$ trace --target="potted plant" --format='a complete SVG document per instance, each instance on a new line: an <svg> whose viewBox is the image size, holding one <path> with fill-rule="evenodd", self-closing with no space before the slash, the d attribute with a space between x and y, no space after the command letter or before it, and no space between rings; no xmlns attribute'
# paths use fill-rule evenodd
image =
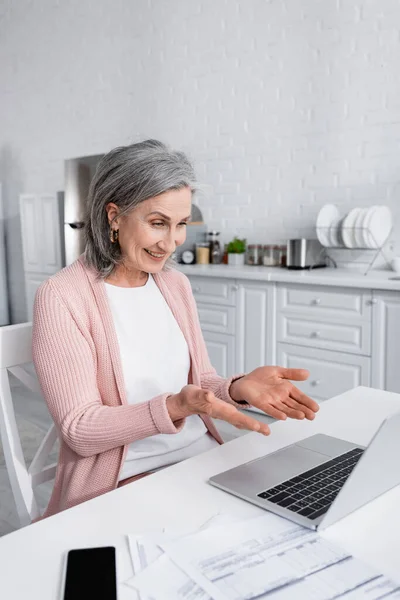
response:
<svg viewBox="0 0 400 600"><path fill-rule="evenodd" d="M245 261L246 241L245 239L240 239L234 236L234 239L227 244L228 262L229 265L238 266L243 266Z"/></svg>

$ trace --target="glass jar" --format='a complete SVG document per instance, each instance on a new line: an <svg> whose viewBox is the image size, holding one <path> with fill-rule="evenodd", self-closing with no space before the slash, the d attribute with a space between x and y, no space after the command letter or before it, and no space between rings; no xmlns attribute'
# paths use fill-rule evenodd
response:
<svg viewBox="0 0 400 600"><path fill-rule="evenodd" d="M280 266L282 267L286 267L287 265L287 245L285 244L286 245L281 245L279 246L280 250Z"/></svg>
<svg viewBox="0 0 400 600"><path fill-rule="evenodd" d="M209 264L210 262L210 248L209 243L200 243L196 244L196 263L199 264Z"/></svg>
<svg viewBox="0 0 400 600"><path fill-rule="evenodd" d="M221 233L217 231L212 231L208 233L210 241L209 240L210 254L210 264L220 264L222 259L222 255L221 246L218 237Z"/></svg>
<svg viewBox="0 0 400 600"><path fill-rule="evenodd" d="M273 245L263 245L263 265L269 267L280 266L280 250L279 246Z"/></svg>
<svg viewBox="0 0 400 600"><path fill-rule="evenodd" d="M249 265L261 265L262 263L262 245L252 244L250 244L247 249L247 257L246 263Z"/></svg>

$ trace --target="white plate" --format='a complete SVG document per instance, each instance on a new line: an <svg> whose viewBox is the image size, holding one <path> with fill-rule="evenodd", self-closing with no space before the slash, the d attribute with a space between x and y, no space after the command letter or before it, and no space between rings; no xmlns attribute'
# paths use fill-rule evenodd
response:
<svg viewBox="0 0 400 600"><path fill-rule="evenodd" d="M369 248L379 248L383 246L389 235L392 228L392 215L390 210L387 206L379 205L372 208L365 222L366 232L366 239Z"/></svg>
<svg viewBox="0 0 400 600"><path fill-rule="evenodd" d="M342 243L340 232L340 230L342 219L340 218L336 218L332 224L329 229L329 236L330 246L333 247L339 247Z"/></svg>
<svg viewBox="0 0 400 600"><path fill-rule="evenodd" d="M318 239L322 246L326 247L330 247L329 232L329 228L319 228L317 227L316 231Z"/></svg>
<svg viewBox="0 0 400 600"><path fill-rule="evenodd" d="M367 209L362 222L363 232L363 238L364 248L370 248L370 239L368 231L368 223L373 213L377 207L376 205L373 206Z"/></svg>
<svg viewBox="0 0 400 600"><path fill-rule="evenodd" d="M354 225L354 230L355 248L363 248L368 247L365 238L363 228L363 223L366 215L369 209L360 209L356 217Z"/></svg>
<svg viewBox="0 0 400 600"><path fill-rule="evenodd" d="M342 224L342 231L341 231L344 244L347 248L355 248L356 243L354 229L355 222L358 215L361 210L360 208L353 208L346 216Z"/></svg>
<svg viewBox="0 0 400 600"><path fill-rule="evenodd" d="M317 236L320 242L324 246L330 246L331 242L329 232L330 232L330 228L334 221L340 217L338 208L332 204L328 204L323 206L319 212L317 219Z"/></svg>

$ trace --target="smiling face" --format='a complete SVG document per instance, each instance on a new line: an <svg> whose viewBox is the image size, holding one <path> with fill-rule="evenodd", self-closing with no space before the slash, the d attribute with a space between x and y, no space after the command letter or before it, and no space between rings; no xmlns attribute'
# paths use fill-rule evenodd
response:
<svg viewBox="0 0 400 600"><path fill-rule="evenodd" d="M183 244L186 238L186 225L190 218L192 192L188 186L179 190L171 190L142 202L127 215L118 216L119 210L115 204L109 203L106 208L109 223L116 217L112 224L112 228L118 231L118 239L123 257L124 267L133 275L143 273L157 273L162 270L167 260L179 245Z"/></svg>

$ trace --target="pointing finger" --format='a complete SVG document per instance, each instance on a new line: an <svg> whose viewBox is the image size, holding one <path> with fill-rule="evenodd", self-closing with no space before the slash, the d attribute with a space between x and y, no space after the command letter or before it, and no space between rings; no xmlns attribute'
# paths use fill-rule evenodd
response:
<svg viewBox="0 0 400 600"><path fill-rule="evenodd" d="M222 401L217 400L213 407L213 412L212 416L226 421L239 428L261 433L269 436L270 432L269 426L251 417L242 413L233 406Z"/></svg>

